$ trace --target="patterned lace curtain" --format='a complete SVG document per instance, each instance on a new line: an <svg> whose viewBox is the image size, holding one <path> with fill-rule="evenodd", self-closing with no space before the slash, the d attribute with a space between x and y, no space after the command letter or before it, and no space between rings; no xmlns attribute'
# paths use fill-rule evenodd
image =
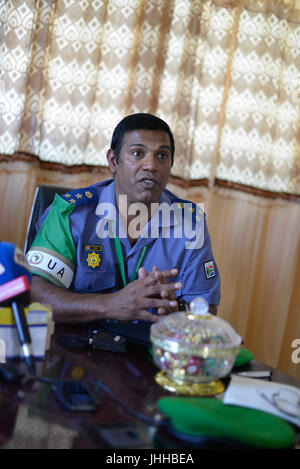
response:
<svg viewBox="0 0 300 469"><path fill-rule="evenodd" d="M211 187L219 181L228 181L269 191L300 194L300 148L300 1L249 0L0 0L0 155L24 153L38 156L41 161L71 165L106 166L106 153L114 126L124 115L134 112L149 112L157 114L167 121L174 132L176 144L176 160L172 175L189 180L207 180Z"/></svg>

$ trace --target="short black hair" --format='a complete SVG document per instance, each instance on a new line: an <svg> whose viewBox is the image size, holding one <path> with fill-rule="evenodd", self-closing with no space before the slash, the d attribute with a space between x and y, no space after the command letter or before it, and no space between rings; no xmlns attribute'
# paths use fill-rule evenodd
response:
<svg viewBox="0 0 300 469"><path fill-rule="evenodd" d="M166 132L169 136L171 149L171 163L173 166L175 148L174 139L173 135L168 124L157 116L147 113L138 113L129 115L122 119L116 127L113 133L111 143L111 148L114 152L116 157L116 162L119 163L119 157L124 135L126 132L130 132L141 129L146 130L158 130Z"/></svg>

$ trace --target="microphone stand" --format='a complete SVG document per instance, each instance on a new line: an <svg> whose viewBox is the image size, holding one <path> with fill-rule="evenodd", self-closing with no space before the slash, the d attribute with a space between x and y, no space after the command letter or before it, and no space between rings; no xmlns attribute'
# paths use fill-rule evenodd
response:
<svg viewBox="0 0 300 469"><path fill-rule="evenodd" d="M31 374L35 375L36 371L35 363L32 350L31 343L31 338L29 330L27 323L23 304L14 300L11 305L15 321L17 331L20 343L22 348L25 361L29 370Z"/></svg>

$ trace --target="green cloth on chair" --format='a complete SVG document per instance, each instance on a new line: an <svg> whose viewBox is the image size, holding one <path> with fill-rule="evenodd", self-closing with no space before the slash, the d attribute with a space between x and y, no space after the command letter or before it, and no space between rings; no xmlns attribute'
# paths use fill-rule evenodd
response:
<svg viewBox="0 0 300 469"><path fill-rule="evenodd" d="M293 427L287 422L273 415L257 410L241 407L223 404L220 400L213 398L171 397L163 397L158 400L158 407L169 419L175 431L192 436L225 437L249 445L260 448L279 449L291 447L295 441L296 434Z"/></svg>

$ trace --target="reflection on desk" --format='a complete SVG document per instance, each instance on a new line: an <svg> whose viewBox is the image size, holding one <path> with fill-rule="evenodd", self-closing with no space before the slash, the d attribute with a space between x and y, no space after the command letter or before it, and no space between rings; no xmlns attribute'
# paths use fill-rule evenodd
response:
<svg viewBox="0 0 300 469"><path fill-rule="evenodd" d="M28 375L20 385L0 382L0 448L56 448L60 449L77 448L123 448L143 448L147 449L168 448L173 449L198 447L190 443L186 443L163 431L156 433L155 427L146 424L129 413L108 394L100 388L97 393L101 404L95 412L72 413L64 409L57 400L49 385L35 381ZM125 354L91 349L87 346L76 350L70 350L58 345L57 338L70 333L88 333L82 327L60 326L56 325L50 348L44 361L37 363L38 374L53 379L82 379L96 385L98 380L110 389L128 408L155 419L160 416L156 403L160 397L173 395L156 384L154 378L157 370L146 347L130 344ZM273 369L272 380L292 385L300 388L300 382ZM254 360L249 364L244 366L238 371L255 370L266 370L271 369ZM18 364L26 376L25 364ZM211 444L206 441L206 447ZM217 447L223 447L219 442ZM161 439L157 440L160 433Z"/></svg>

